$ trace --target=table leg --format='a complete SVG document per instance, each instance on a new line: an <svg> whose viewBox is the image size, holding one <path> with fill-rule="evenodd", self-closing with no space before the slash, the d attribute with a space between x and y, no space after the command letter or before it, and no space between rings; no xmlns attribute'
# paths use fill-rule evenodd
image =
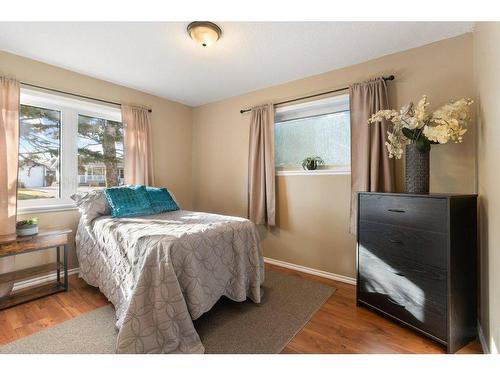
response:
<svg viewBox="0 0 500 375"><path fill-rule="evenodd" d="M57 281L59 284L60 280L60 247L58 246L56 247L57 253Z"/></svg>
<svg viewBox="0 0 500 375"><path fill-rule="evenodd" d="M67 292L68 290L68 252L67 245L64 245L64 287Z"/></svg>

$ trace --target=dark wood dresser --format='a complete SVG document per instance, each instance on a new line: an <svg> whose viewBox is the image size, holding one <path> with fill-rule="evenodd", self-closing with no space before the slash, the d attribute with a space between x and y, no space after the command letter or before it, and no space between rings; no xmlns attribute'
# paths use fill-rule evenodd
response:
<svg viewBox="0 0 500 375"><path fill-rule="evenodd" d="M423 195L380 193L358 193L357 267L357 303L371 308L412 328L446 346L448 352L454 352L477 336L477 264L478 260L477 243L477 197L473 195Z"/></svg>

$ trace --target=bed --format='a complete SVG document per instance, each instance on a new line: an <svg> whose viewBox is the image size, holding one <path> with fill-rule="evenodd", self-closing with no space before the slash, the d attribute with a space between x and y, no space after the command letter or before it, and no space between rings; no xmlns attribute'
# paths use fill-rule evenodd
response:
<svg viewBox="0 0 500 375"><path fill-rule="evenodd" d="M259 304L261 299L261 285L264 280L263 260L259 236L254 224L242 218L181 210L161 214L119 219L104 215L90 218L82 213L76 236L76 249L80 266L79 275L89 284L99 288L115 307L118 333L116 353L204 353L204 348L192 322L209 310L223 295L235 301L244 301L248 298Z"/></svg>

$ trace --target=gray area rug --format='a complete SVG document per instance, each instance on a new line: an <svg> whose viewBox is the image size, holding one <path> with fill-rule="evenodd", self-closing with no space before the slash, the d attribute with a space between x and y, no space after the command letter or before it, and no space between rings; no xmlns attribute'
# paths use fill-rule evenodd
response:
<svg viewBox="0 0 500 375"><path fill-rule="evenodd" d="M322 305L335 291L333 287L277 272L268 270L263 288L264 292L262 304L255 304L249 301L239 303L223 298L207 313L194 322L207 353L279 353ZM117 333L114 325L115 321L113 306L106 306L0 347L0 353L66 353L70 354L89 353L114 353Z"/></svg>

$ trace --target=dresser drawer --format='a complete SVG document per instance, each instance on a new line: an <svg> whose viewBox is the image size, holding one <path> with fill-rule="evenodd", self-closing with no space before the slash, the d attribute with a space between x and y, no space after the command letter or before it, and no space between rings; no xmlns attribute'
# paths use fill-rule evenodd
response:
<svg viewBox="0 0 500 375"><path fill-rule="evenodd" d="M409 228L360 220L358 231L358 246L381 258L390 258L399 257L410 260L415 263L423 264L442 269L446 269L447 265L447 257L448 237L443 233L423 231Z"/></svg>
<svg viewBox="0 0 500 375"><path fill-rule="evenodd" d="M359 200L359 214L361 219L367 221L382 223L436 232L447 233L448 229L448 208L446 199L422 197L388 195L360 193Z"/></svg>
<svg viewBox="0 0 500 375"><path fill-rule="evenodd" d="M383 291L389 294L405 295L416 301L431 300L439 304L446 304L447 282L447 274L446 270L441 269L424 265L396 256L386 256L379 254L375 255L364 248L360 248L358 254L358 270L362 285L365 282L370 284L378 291Z"/></svg>
<svg viewBox="0 0 500 375"><path fill-rule="evenodd" d="M358 300L378 309L385 313L425 332L445 342L447 340L446 307L442 305L436 305L431 301L425 301L422 303L418 303L410 301L399 301L388 295L364 290L360 290L358 294Z"/></svg>
<svg viewBox="0 0 500 375"><path fill-rule="evenodd" d="M429 267L424 268L420 265L400 259L381 259L360 248L359 253L358 284L358 299L380 309L397 318L444 340L446 329L446 271Z"/></svg>

